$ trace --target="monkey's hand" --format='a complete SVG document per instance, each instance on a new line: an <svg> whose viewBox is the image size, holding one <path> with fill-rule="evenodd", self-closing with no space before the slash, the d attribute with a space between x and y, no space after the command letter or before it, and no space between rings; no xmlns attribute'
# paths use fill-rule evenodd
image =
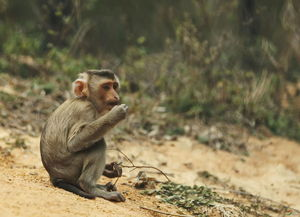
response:
<svg viewBox="0 0 300 217"><path fill-rule="evenodd" d="M110 182L106 183L108 184L102 185L98 184L96 185L97 187L98 188L102 190L109 191L107 192L117 191L117 189L115 185Z"/></svg>
<svg viewBox="0 0 300 217"><path fill-rule="evenodd" d="M122 175L122 167L117 163L115 162L111 162L113 163L107 164L106 163L105 168L103 174L103 175L109 178L121 177Z"/></svg>
<svg viewBox="0 0 300 217"><path fill-rule="evenodd" d="M126 118L127 113L128 109L128 106L125 104L120 104L122 105L117 105L113 107L109 113L108 113L109 115L112 119L113 120L117 122L118 122Z"/></svg>
<svg viewBox="0 0 300 217"><path fill-rule="evenodd" d="M111 192L112 191L117 191L117 189L115 185L110 182L108 182L105 186L107 191Z"/></svg>

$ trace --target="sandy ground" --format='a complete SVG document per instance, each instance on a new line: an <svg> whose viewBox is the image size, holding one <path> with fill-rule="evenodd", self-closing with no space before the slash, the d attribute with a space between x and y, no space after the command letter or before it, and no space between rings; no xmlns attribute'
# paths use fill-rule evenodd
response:
<svg viewBox="0 0 300 217"><path fill-rule="evenodd" d="M208 147L183 137L175 141L169 141L159 145L154 144L144 141L125 141L116 145L133 160L136 165L151 165L159 168L168 174L173 181L185 184L205 184L198 173L205 170L218 177L222 182L242 188L249 192L287 205L296 209L300 209L300 145L288 140L274 137L266 140L259 140L255 138L250 138L248 147L251 156L240 156L221 151L215 151ZM39 153L39 138L24 136L27 149L15 148L11 151L11 156L0 155L0 216L29 216L33 217L42 216L160 216L163 215L139 208L143 206L177 214L178 209L160 202L154 197L140 195L138 191L129 185L136 177L138 170L131 171L124 169L122 178L118 182L117 187L125 196L127 200L123 203L114 203L98 198L94 200L83 199L73 194L51 186L46 172L42 166ZM12 136L9 130L0 128L0 146L2 151L9 146ZM121 154L112 150L108 150L109 160L122 160L124 164L130 165ZM154 176L164 182L164 177L150 172L148 176ZM106 182L109 180L103 178L99 182Z"/></svg>
<svg viewBox="0 0 300 217"><path fill-rule="evenodd" d="M280 138L273 138L261 141L252 137L249 142L250 157L243 157L222 151L214 151L210 148L192 141L187 138L181 138L175 142L168 142L160 146L154 147L145 143L141 145L141 149L137 149L134 145L128 144L124 145L124 150L138 157L136 158L160 168L165 172L174 174L174 181L191 185L196 184L204 184L197 173L205 170L224 181L234 185L254 194L271 199L278 202L284 202L294 208L300 209L300 144Z"/></svg>

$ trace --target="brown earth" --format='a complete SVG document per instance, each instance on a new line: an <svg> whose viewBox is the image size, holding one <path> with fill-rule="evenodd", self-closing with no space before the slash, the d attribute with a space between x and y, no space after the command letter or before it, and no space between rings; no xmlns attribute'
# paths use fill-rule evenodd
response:
<svg viewBox="0 0 300 217"><path fill-rule="evenodd" d="M196 184L213 186L220 190L225 186L235 186L236 189L241 188L251 193L291 207L300 210L300 144L281 138L273 137L262 141L251 137L247 145L251 156L241 156L222 151L215 151L204 145L185 137L181 137L176 141L167 141L160 145L151 143L147 139L126 141L116 144L112 140L110 144L120 148L137 165L150 165L161 169L175 182L191 185ZM117 187L126 197L126 203L114 203L98 198L94 200L87 200L65 191L51 186L46 172L42 166L39 153L39 138L20 134L17 141L11 130L0 128L0 149L1 153L0 176L0 216L84 216L164 216L148 210L141 209L140 205L170 213L183 213L175 207L161 202L154 196L147 196L141 195L139 190L132 187L137 175L140 170L134 170L124 169L123 176L117 183ZM109 160L117 160L130 165L120 153L112 150L108 150ZM199 175L203 171L207 171L217 177L219 181L213 185ZM148 170L147 175L155 177L164 182L165 178L154 170ZM109 180L103 178L99 182L106 182ZM295 211L294 216L299 215Z"/></svg>

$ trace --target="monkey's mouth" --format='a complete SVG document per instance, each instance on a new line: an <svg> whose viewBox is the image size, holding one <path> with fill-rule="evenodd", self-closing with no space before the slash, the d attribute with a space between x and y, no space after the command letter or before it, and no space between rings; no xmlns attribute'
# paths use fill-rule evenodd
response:
<svg viewBox="0 0 300 217"><path fill-rule="evenodd" d="M115 106L120 104L120 102L119 101L115 101L113 102L108 102L107 105L108 108L111 109Z"/></svg>
<svg viewBox="0 0 300 217"><path fill-rule="evenodd" d="M119 105L119 101L115 101L113 102L108 102L107 105L112 106L114 106Z"/></svg>

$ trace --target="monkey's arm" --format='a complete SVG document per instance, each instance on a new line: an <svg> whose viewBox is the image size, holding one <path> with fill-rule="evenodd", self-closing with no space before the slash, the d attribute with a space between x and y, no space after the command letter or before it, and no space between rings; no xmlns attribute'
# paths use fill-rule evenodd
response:
<svg viewBox="0 0 300 217"><path fill-rule="evenodd" d="M90 147L98 141L111 129L118 123L126 117L127 107L125 104L121 104L123 105L116 106L109 112L103 116L92 122L82 126L79 130L75 131L69 138L68 140L67 147L70 152L77 152L83 150L84 150Z"/></svg>

